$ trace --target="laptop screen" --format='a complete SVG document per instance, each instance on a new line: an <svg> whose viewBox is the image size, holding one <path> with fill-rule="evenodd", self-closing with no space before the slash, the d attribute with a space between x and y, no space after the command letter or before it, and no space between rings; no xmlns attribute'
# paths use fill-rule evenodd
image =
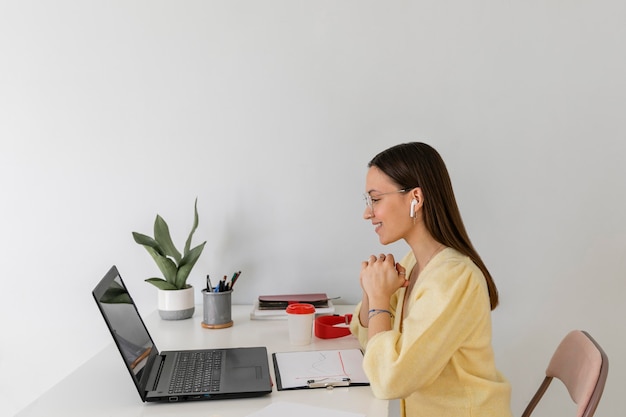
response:
<svg viewBox="0 0 626 417"><path fill-rule="evenodd" d="M150 356L158 353L154 344L117 270L114 265L93 292L94 297L102 313L112 335L138 388L139 388L142 375Z"/></svg>

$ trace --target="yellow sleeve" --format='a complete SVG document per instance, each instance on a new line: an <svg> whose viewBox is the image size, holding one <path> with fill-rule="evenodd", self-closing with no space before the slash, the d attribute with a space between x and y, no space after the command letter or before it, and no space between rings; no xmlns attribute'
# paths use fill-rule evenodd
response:
<svg viewBox="0 0 626 417"><path fill-rule="evenodd" d="M484 277L471 261L464 262L456 260L449 262L441 262L421 275L411 295L408 306L409 312L402 324L402 334L394 325L394 330L379 333L367 342L364 361L364 369L370 381L373 392L378 398L403 398L433 383L438 377L453 355L472 334L474 328L484 325L484 320L490 320L490 311L488 295ZM398 311L397 320L402 313Z"/></svg>
<svg viewBox="0 0 626 417"><path fill-rule="evenodd" d="M361 302L359 302L356 307L355 311L354 311L350 325L350 329L352 334L356 336L359 341L361 347L364 349L366 348L368 335L368 329L361 324L360 319L360 314Z"/></svg>

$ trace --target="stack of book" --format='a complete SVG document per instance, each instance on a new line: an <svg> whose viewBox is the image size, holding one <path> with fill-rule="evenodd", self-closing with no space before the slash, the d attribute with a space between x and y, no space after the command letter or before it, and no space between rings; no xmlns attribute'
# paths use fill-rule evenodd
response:
<svg viewBox="0 0 626 417"><path fill-rule="evenodd" d="M334 314L334 307L332 302L325 293L310 293L306 294L289 294L267 295L261 295L255 303L249 318L258 320L267 319L285 319L287 316L286 309L289 304L296 303L305 303L312 304L316 310L316 314Z"/></svg>

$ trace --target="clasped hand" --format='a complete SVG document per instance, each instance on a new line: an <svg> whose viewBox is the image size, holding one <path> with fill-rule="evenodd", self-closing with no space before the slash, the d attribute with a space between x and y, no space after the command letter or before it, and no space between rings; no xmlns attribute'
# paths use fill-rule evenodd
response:
<svg viewBox="0 0 626 417"><path fill-rule="evenodd" d="M370 299L379 297L388 300L399 288L408 286L405 267L395 262L393 255L389 254L386 255L382 254L378 257L371 255L367 261L362 262L360 276L361 286Z"/></svg>

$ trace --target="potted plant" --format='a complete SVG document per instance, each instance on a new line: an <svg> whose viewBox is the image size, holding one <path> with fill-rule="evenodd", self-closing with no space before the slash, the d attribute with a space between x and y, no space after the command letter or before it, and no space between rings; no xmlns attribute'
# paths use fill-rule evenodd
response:
<svg viewBox="0 0 626 417"><path fill-rule="evenodd" d="M194 221L182 254L177 249L172 241L167 223L158 213L154 223L154 238L137 232L132 232L135 242L145 247L154 260L164 277L154 277L144 280L158 288L159 300L159 314L163 319L172 320L191 318L195 309L193 287L187 284L187 280L191 271L203 251L206 241L191 249L192 239L198 225L197 198L194 207Z"/></svg>

